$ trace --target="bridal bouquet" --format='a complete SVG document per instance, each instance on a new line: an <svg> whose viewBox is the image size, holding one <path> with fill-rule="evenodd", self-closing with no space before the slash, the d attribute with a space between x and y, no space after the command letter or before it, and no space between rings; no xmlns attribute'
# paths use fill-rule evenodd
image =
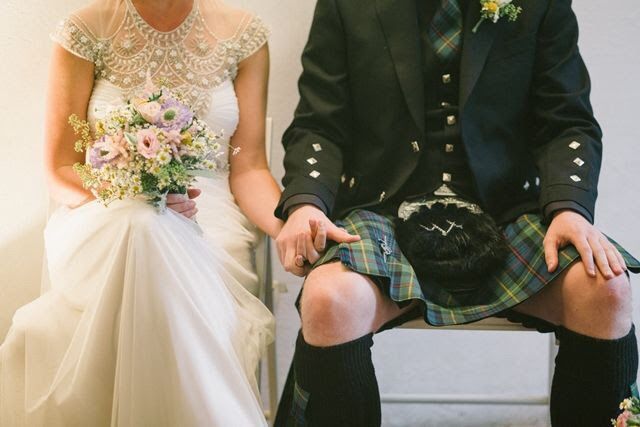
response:
<svg viewBox="0 0 640 427"><path fill-rule="evenodd" d="M620 414L616 420L612 420L612 425L615 427L623 427L640 426L640 399L634 397L626 399L620 404L620 409L624 411Z"/></svg>
<svg viewBox="0 0 640 427"><path fill-rule="evenodd" d="M69 122L80 139L75 144L76 151L88 153L86 163L78 163L73 166L86 188L90 189L97 199L106 205L115 200L143 197L163 211L167 193L184 193L193 182L197 171L207 170L214 171L220 168L220 158L224 153L218 141L221 135L214 133L203 121L198 119L192 109L178 97L165 88L156 88L149 80L142 95L133 98L121 105L111 108L104 117L96 121L93 130L87 121L81 120L75 115L70 116Z"/></svg>

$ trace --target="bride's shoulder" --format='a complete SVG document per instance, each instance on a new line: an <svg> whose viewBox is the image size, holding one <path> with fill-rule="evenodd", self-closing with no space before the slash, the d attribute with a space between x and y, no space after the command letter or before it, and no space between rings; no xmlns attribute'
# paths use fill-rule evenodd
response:
<svg viewBox="0 0 640 427"><path fill-rule="evenodd" d="M202 14L206 24L209 29L219 41L223 41L228 43L234 47L238 62L246 58L254 53L267 43L270 32L269 28L259 16L248 10L228 5L223 6L219 4L213 7L206 8L207 1L202 4Z"/></svg>
<svg viewBox="0 0 640 427"><path fill-rule="evenodd" d="M84 59L94 61L100 49L101 41L111 36L117 29L123 20L125 8L123 0L95 0L87 5L73 11L60 21L51 35L53 40L72 53Z"/></svg>
<svg viewBox="0 0 640 427"><path fill-rule="evenodd" d="M122 21L126 10L126 5L124 0L94 0L86 5L71 12L63 21L69 21L79 26L84 30L97 39L110 37L110 32L115 31Z"/></svg>

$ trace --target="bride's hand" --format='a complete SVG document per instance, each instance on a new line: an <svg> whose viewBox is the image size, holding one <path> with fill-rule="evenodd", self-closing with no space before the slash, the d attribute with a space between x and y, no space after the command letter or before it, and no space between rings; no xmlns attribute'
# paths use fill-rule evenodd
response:
<svg viewBox="0 0 640 427"><path fill-rule="evenodd" d="M187 189L187 195L181 194L167 194L167 207L184 216L190 219L194 217L198 211L196 203L193 199L197 198L201 194L201 190L194 188Z"/></svg>

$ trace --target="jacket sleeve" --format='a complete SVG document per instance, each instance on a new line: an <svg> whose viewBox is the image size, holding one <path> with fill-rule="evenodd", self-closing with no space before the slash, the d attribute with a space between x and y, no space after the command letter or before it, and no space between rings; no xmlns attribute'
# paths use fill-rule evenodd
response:
<svg viewBox="0 0 640 427"><path fill-rule="evenodd" d="M571 0L550 0L548 9L539 30L532 94L534 139L535 147L534 152L541 179L540 207L543 212L548 212L547 206L556 202L573 202L587 210L587 218L593 220L597 195L597 188L602 156L601 130L594 116L590 101L590 79L578 48L578 24L571 6Z"/></svg>
<svg viewBox="0 0 640 427"><path fill-rule="evenodd" d="M340 182L343 166L343 156L350 139L350 101L348 85L346 40L342 23L334 0L318 0L310 33L302 58L303 71L299 81L300 100L296 110L294 120L283 136L285 175L283 179L284 191L275 213L278 218L286 218L285 202L293 196L303 194L317 196L331 214Z"/></svg>

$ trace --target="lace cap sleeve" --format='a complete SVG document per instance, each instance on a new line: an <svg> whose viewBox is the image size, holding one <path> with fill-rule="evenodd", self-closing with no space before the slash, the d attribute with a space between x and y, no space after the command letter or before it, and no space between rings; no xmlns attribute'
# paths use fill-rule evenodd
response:
<svg viewBox="0 0 640 427"><path fill-rule="evenodd" d="M258 51L268 40L270 33L270 31L261 18L254 16L249 19L247 24L239 35L238 41L237 62L240 62Z"/></svg>
<svg viewBox="0 0 640 427"><path fill-rule="evenodd" d="M95 36L76 18L72 16L61 21L54 32L50 36L53 41L71 53L81 58L91 62L95 62L97 53L97 41Z"/></svg>

